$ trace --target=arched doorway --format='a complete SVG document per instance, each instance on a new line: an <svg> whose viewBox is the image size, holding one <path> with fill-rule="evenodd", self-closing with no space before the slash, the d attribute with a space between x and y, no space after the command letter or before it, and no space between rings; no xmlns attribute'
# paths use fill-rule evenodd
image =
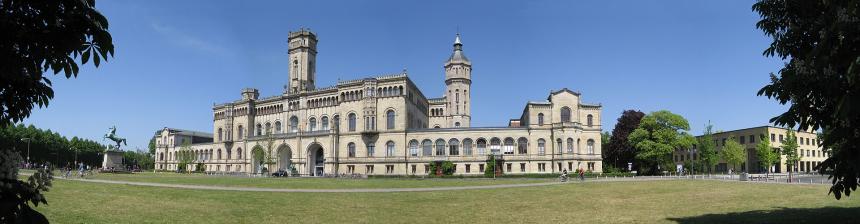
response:
<svg viewBox="0 0 860 224"><path fill-rule="evenodd" d="M324 162L325 164L324 154L322 146L316 143L312 143L308 148L307 168L309 176L323 176L325 172L324 171Z"/></svg>
<svg viewBox="0 0 860 224"><path fill-rule="evenodd" d="M261 146L257 145L252 148L251 153L251 163L252 169L254 174L258 174L262 173L262 165L265 161L265 152Z"/></svg>
<svg viewBox="0 0 860 224"><path fill-rule="evenodd" d="M277 151L278 155L278 162L277 160L278 171L283 170L290 174L292 174L291 170L290 168L292 164L291 160L292 156L291 148L285 144L284 144L279 147Z"/></svg>

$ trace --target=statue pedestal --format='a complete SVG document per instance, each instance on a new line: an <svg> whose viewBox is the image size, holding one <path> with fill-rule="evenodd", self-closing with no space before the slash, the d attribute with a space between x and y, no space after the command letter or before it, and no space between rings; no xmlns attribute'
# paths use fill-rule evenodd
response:
<svg viewBox="0 0 860 224"><path fill-rule="evenodd" d="M111 170L116 171L125 171L125 167L123 164L123 152L121 151L106 150L104 156L102 167L102 170L105 171Z"/></svg>

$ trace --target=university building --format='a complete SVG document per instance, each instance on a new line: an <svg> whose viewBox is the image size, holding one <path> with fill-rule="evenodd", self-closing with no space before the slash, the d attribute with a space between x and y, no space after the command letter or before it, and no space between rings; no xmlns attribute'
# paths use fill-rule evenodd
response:
<svg viewBox="0 0 860 224"><path fill-rule="evenodd" d="M317 35L305 29L289 33L289 76L282 94L260 98L258 90L249 88L241 90L241 99L213 106L213 134L170 128L165 128L157 132L156 169L176 170L179 163L177 153L187 142L194 157L190 170L201 163L210 172L260 173L263 167L270 171L295 169L300 175L313 176L354 173L372 175L426 175L432 162L451 161L457 166L455 174L478 175L483 173L490 157L496 158L499 173L553 173L580 168L601 173L601 105L582 103L581 93L565 89L550 92L545 100L527 102L522 109L522 115L499 127L471 127L471 106L472 62L465 56L459 34L455 38L452 53L443 67L446 87L440 98L427 98L405 72L338 82L332 86L316 87Z"/></svg>
<svg viewBox="0 0 860 224"><path fill-rule="evenodd" d="M713 136L717 152L732 138L733 138L744 147L746 155L746 161L734 170L738 172L765 173L768 168L759 162L756 150L756 146L761 140L761 138L768 138L772 150L780 155L779 161L769 167L772 173L783 173L787 172L786 157L780 153L781 148L787 139L788 128L769 126L762 126L757 127L714 133ZM812 131L795 131L798 145L798 155L800 155L800 161L796 164L792 166L792 172L813 172L818 171L814 168L828 157L828 152L821 147L820 142L816 133ZM698 162L698 152L696 147L686 150L676 150L673 156L675 163L679 166L692 162ZM721 159L715 167L716 172L725 172L732 167ZM697 136L698 139L703 136Z"/></svg>

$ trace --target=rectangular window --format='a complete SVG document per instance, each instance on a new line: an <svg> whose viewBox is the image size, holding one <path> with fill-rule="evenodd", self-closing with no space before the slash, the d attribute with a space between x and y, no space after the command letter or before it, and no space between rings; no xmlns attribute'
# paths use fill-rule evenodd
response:
<svg viewBox="0 0 860 224"><path fill-rule="evenodd" d="M779 136L779 141L782 142L784 141L783 135L781 133Z"/></svg>
<svg viewBox="0 0 860 224"><path fill-rule="evenodd" d="M428 165L424 165L425 174L429 174L429 172L430 170Z"/></svg>
<svg viewBox="0 0 860 224"><path fill-rule="evenodd" d="M471 172L471 168L470 164L466 164L465 167L465 173L469 173Z"/></svg>
<svg viewBox="0 0 860 224"><path fill-rule="evenodd" d="M393 174L394 170L394 165L386 165L386 174Z"/></svg>
<svg viewBox="0 0 860 224"><path fill-rule="evenodd" d="M722 138L722 146L725 146L726 145L726 141L727 139L726 138Z"/></svg>
<svg viewBox="0 0 860 224"><path fill-rule="evenodd" d="M574 169L572 168L573 162L568 162L568 169L566 170L571 171Z"/></svg>
<svg viewBox="0 0 860 224"><path fill-rule="evenodd" d="M374 170L374 165L366 165L366 174L373 174Z"/></svg>
<svg viewBox="0 0 860 224"><path fill-rule="evenodd" d="M595 166L595 163L593 162L589 162L587 163L588 165L588 171L593 171Z"/></svg>
<svg viewBox="0 0 860 224"><path fill-rule="evenodd" d="M520 172L525 172L525 165L527 164L523 163L520 163Z"/></svg>
<svg viewBox="0 0 860 224"><path fill-rule="evenodd" d="M776 141L775 138L775 134L771 134L770 139L771 142L775 142Z"/></svg>
<svg viewBox="0 0 860 224"><path fill-rule="evenodd" d="M745 136L740 136L739 141L740 144L745 144Z"/></svg>
<svg viewBox="0 0 860 224"><path fill-rule="evenodd" d="M754 135L749 135L749 143L755 143L755 140Z"/></svg>
<svg viewBox="0 0 860 224"><path fill-rule="evenodd" d="M483 173L485 168L484 169L484 164L479 164L479 172Z"/></svg>
<svg viewBox="0 0 860 224"><path fill-rule="evenodd" d="M413 175L417 172L416 171L417 166L415 165L411 165L411 171Z"/></svg>
<svg viewBox="0 0 860 224"><path fill-rule="evenodd" d="M507 171L508 173L512 172L512 165L511 163L507 163L506 165Z"/></svg>
<svg viewBox="0 0 860 224"><path fill-rule="evenodd" d="M347 168L347 173L352 174L353 174L355 170L355 166L353 165L348 165Z"/></svg>

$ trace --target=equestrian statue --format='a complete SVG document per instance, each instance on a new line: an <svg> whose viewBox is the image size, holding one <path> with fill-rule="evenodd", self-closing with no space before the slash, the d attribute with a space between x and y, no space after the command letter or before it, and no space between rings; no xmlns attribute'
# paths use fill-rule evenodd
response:
<svg viewBox="0 0 860 224"><path fill-rule="evenodd" d="M103 139L109 139L114 142L115 142L115 148L113 149L120 150L120 143L124 144L122 145L127 145L126 143L126 139L124 138L119 137L115 134L116 130L115 126L111 126L113 127L109 128L109 132L104 135ZM113 144L109 146L113 147Z"/></svg>

